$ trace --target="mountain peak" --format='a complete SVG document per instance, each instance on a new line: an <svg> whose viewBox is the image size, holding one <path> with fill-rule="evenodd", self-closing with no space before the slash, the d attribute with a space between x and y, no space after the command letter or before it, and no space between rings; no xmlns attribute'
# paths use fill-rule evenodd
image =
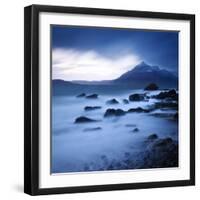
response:
<svg viewBox="0 0 200 200"><path fill-rule="evenodd" d="M158 66L150 65L143 61L134 67L129 71L123 74L118 78L117 77L116 81L122 83L132 84L135 86L137 85L139 88L141 85L143 86L152 82L157 84L159 87L164 86L166 87L171 85L176 86L177 84L177 78L174 74L167 70L163 69Z"/></svg>
<svg viewBox="0 0 200 200"><path fill-rule="evenodd" d="M134 67L131 71L137 72L135 71L139 72L143 72L146 71L144 72L151 71L152 71L152 67L151 66L147 64L143 61L144 62L142 62Z"/></svg>
<svg viewBox="0 0 200 200"><path fill-rule="evenodd" d="M153 66L149 65L143 61L142 62L135 66L131 71L138 72L147 72L160 71L161 69L157 66Z"/></svg>
<svg viewBox="0 0 200 200"><path fill-rule="evenodd" d="M143 61L141 62L137 65L144 66L150 66L148 64Z"/></svg>

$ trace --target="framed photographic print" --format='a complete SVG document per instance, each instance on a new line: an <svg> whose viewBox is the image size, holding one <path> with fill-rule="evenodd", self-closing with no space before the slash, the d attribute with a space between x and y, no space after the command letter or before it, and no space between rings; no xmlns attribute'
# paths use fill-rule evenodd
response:
<svg viewBox="0 0 200 200"><path fill-rule="evenodd" d="M54 6L33 5L25 8L25 94L24 171L24 192L32 195L83 192L148 188L195 185L195 15L184 14L149 12Z"/></svg>

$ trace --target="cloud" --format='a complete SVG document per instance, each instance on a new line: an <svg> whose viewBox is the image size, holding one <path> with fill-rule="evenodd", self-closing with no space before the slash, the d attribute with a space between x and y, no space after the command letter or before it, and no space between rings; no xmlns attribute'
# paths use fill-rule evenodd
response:
<svg viewBox="0 0 200 200"><path fill-rule="evenodd" d="M86 80L90 81L94 80L98 81L99 80L110 80L114 79L118 77L123 73L133 68L137 64L141 61L139 57L130 52L125 54L118 53L118 55L114 55L112 58L104 56L93 50L81 51L74 49L55 48L57 49L53 49L52 55L53 75L53 79L61 79L70 81L71 80Z"/></svg>

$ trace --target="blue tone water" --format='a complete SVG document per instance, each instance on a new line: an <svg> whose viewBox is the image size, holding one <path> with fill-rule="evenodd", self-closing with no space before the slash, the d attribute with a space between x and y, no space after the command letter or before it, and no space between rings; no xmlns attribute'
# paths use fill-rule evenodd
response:
<svg viewBox="0 0 200 200"><path fill-rule="evenodd" d="M149 101L131 102L128 104L124 104L122 100L126 98L127 99L129 95L138 92L145 92L143 91L133 91L121 94L100 95L98 99L77 98L76 96L52 96L52 159L51 172L54 173L75 172L90 171L107 170L111 163L123 163L126 156L130 153L140 157L144 147L144 140L151 134L155 133L161 138L170 137L175 140L178 138L177 123L171 120L165 118L152 116L152 113L133 113L118 117L114 117L104 118L103 116L107 108L120 108L126 111L131 108L136 108L138 107L147 108L152 105L158 100L154 99L150 99ZM101 121L98 122L77 124L74 123L75 119L80 116L84 116ZM87 111L83 110L85 106L102 106L102 108L97 110ZM113 105L107 105L105 101L115 98L119 101L119 104ZM176 112L173 110L157 110L153 112L162 113L166 112L172 113ZM101 129L92 131L86 131L87 129L101 127ZM133 132L133 128L138 128L139 132ZM161 92L157 91L155 92L151 92L151 95Z"/></svg>

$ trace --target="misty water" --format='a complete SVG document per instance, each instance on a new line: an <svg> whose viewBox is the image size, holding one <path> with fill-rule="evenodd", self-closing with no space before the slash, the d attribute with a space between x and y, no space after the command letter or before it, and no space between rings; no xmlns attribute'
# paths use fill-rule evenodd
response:
<svg viewBox="0 0 200 200"><path fill-rule="evenodd" d="M141 90L133 90L122 93L104 94L101 93L97 99L77 98L76 95L56 96L52 96L52 158L51 173L57 173L74 172L93 171L115 169L115 164L117 169L125 169L125 159L130 155L135 158L135 162L140 162L145 146L144 142L149 135L153 134L157 134L159 138L164 138L169 137L177 141L178 139L177 122L176 122L165 117L157 117L151 114L156 112L161 113L165 112L171 114L176 112L175 110L165 109L161 110L157 109L151 113L128 113L124 116L104 117L105 109L112 108L120 108L126 111L131 108L138 108L136 107L148 108L159 100L152 98L147 101L129 102L129 104L124 104L122 99L128 99L129 94L140 93L145 93ZM82 123L78 124L74 123L76 118L81 116L85 116L100 121L89 123ZM84 106L100 106L103 108L90 111L85 111ZM119 104L113 105L106 104L106 101L114 98L119 102ZM160 91L149 92L149 95L153 95L159 93ZM140 129L137 133L132 130L136 128ZM87 130L92 128L98 128L95 130ZM136 169L139 163L136 163Z"/></svg>

